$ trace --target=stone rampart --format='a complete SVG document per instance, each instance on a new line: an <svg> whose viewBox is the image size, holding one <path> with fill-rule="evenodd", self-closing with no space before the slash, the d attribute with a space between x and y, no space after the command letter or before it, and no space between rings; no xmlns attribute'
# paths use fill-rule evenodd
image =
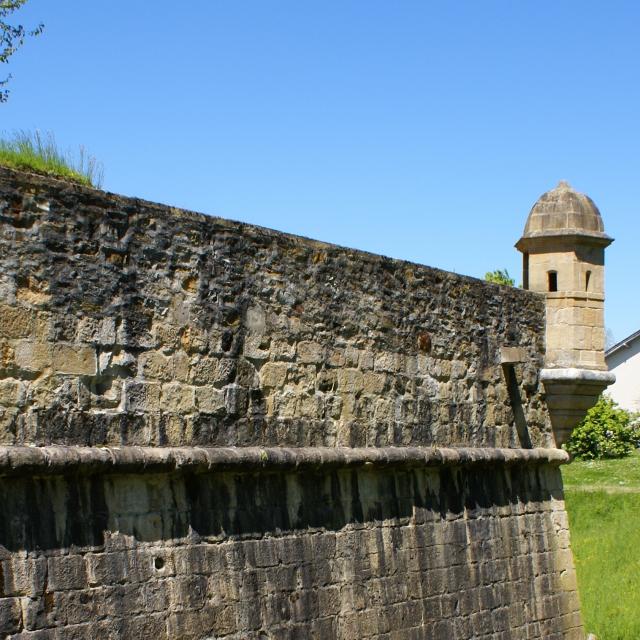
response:
<svg viewBox="0 0 640 640"><path fill-rule="evenodd" d="M6 170L0 169L0 528L0 630L7 638L223 638L227 639L334 638L582 638L582 632L559 468L567 456L555 449L539 376L544 357L544 299L538 294L494 285L414 264Z"/></svg>

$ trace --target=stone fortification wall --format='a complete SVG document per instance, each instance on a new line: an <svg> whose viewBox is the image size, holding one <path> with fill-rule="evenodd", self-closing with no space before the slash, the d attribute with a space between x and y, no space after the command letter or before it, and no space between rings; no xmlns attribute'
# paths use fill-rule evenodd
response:
<svg viewBox="0 0 640 640"><path fill-rule="evenodd" d="M512 403L500 363L500 347L518 347L523 355L517 369L518 392L532 443L548 444L548 416L539 394L537 374L542 365L544 338L544 303L541 297L521 290L499 287L442 271L215 218L0 170L0 405L0 439L3 444L154 445L166 446L199 445L359 446L408 445L519 446Z"/></svg>
<svg viewBox="0 0 640 640"><path fill-rule="evenodd" d="M54 475L45 457L61 454L54 449L37 458L31 450L14 451L8 477L0 484L2 557L0 616L3 631L13 638L134 639L317 639L510 638L582 638L566 518L556 464L564 459L562 452L530 453L527 461L501 451L439 451L438 458L410 452L388 463L375 458L349 460L347 450L330 449L325 466L311 452L266 450L261 462L259 452L218 451L194 458L188 451L138 452L124 461L103 452L77 454L62 475ZM122 463L121 473L102 474L104 465L114 471ZM29 479L21 473L23 465L35 474Z"/></svg>
<svg viewBox="0 0 640 640"><path fill-rule="evenodd" d="M538 376L544 353L544 299L533 293L488 284L430 268L0 169L0 608L0 633L9 638L115 638L246 639L582 638L582 630L558 466L567 456L554 448Z"/></svg>

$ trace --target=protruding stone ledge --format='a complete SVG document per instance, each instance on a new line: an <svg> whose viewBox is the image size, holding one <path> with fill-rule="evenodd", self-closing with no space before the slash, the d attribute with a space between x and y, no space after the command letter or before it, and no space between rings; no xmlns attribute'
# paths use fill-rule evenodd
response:
<svg viewBox="0 0 640 640"><path fill-rule="evenodd" d="M615 374L607 371L572 368L558 368L554 369L550 368L541 370L540 377L543 382L562 382L579 383L601 385L607 386L615 382Z"/></svg>
<svg viewBox="0 0 640 640"><path fill-rule="evenodd" d="M549 410L555 439L558 447L568 441L572 431L595 403L606 387L615 381L615 375L607 371L572 368L550 368L541 370L540 378L545 388L547 406Z"/></svg>
<svg viewBox="0 0 640 640"><path fill-rule="evenodd" d="M60 446L32 447L0 446L0 476L74 474L169 472L181 470L201 473L219 470L259 469L270 470L321 467L395 466L440 466L562 464L569 460L568 454L562 450L546 448L529 449L480 448L389 447L375 448L338 448L320 447L286 448L231 447L211 448L193 447L189 448L117 447L82 447Z"/></svg>

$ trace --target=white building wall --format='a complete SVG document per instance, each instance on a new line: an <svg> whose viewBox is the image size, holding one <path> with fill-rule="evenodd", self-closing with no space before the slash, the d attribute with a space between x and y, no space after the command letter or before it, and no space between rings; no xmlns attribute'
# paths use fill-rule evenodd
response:
<svg viewBox="0 0 640 640"><path fill-rule="evenodd" d="M607 389L607 393L624 408L630 411L640 411L640 339L636 339L626 347L622 347L607 357L606 361L608 368L616 377L616 382Z"/></svg>

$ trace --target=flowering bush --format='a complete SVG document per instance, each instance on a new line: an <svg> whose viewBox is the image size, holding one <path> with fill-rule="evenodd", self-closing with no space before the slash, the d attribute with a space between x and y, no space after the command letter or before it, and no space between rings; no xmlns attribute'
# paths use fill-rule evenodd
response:
<svg viewBox="0 0 640 640"><path fill-rule="evenodd" d="M623 409L614 401L606 396L601 396L595 406L590 409L585 417L575 429L565 447L572 455L583 459L616 458L627 456L632 450L640 445L640 423L627 411Z"/></svg>

